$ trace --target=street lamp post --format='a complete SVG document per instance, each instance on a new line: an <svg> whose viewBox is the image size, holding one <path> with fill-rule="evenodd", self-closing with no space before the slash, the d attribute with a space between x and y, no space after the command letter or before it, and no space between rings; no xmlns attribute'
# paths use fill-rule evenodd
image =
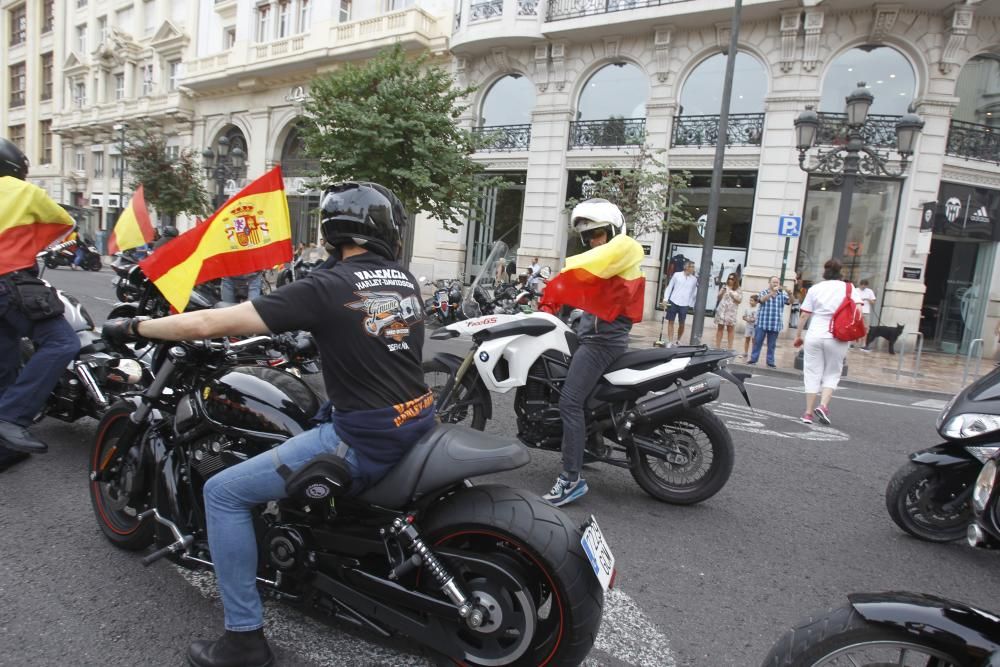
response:
<svg viewBox="0 0 1000 667"><path fill-rule="evenodd" d="M833 176L834 183L841 187L839 207L834 239L833 257L840 259L844 254L850 217L851 206L855 186L864 183L869 176L885 176L897 178L905 174L917 140L924 123L911 109L897 121L895 128L898 152L901 158L898 168L890 168L888 156L882 154L875 148L864 143L862 131L874 98L864 82L859 82L857 89L846 98L847 123L847 141L846 145L818 151L814 162L806 165L806 154L816 140L821 120L810 105L794 121L797 148L799 152L799 166L804 172Z"/></svg>
<svg viewBox="0 0 1000 667"><path fill-rule="evenodd" d="M202 152L204 170L207 178L215 185L214 202L214 208L218 209L225 201L225 184L227 180L241 178L243 173L245 153L238 145L230 150L228 138L224 136L219 138L215 152L210 146Z"/></svg>
<svg viewBox="0 0 1000 667"><path fill-rule="evenodd" d="M127 123L122 122L114 125L113 130L119 133L119 176L118 203L116 221L120 218L124 208L124 187L125 149L125 143L126 131L128 127Z"/></svg>

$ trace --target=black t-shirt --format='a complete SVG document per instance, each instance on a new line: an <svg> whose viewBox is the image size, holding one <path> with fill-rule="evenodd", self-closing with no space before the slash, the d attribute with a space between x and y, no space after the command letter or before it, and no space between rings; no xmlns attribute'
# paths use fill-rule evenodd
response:
<svg viewBox="0 0 1000 667"><path fill-rule="evenodd" d="M398 405L419 397L427 392L421 365L424 334L423 311L417 281L397 264L370 252L339 261L332 269L313 271L303 278L253 300L254 306L269 330L276 333L300 329L312 332L320 353L326 389L333 406L342 411L378 409Z"/></svg>

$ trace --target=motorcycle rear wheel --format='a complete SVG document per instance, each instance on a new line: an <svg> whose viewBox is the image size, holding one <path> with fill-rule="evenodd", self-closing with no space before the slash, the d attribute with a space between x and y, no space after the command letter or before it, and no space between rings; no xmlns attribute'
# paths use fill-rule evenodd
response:
<svg viewBox="0 0 1000 667"><path fill-rule="evenodd" d="M654 438L675 457L675 461L666 461L635 448L630 452L630 471L641 488L651 496L665 502L684 505L699 503L715 495L727 482L733 469L734 451L731 435L723 422L703 405L683 410L672 420L641 435Z"/></svg>
<svg viewBox="0 0 1000 667"><path fill-rule="evenodd" d="M468 371L460 385L451 390L450 394L444 402L440 401L441 394L452 376L450 367L436 359L428 359L422 364L425 381L434 396L438 416L442 423L453 424L464 424L476 430L484 431L486 422L486 409L481 395L476 386L476 376L473 370Z"/></svg>
<svg viewBox="0 0 1000 667"><path fill-rule="evenodd" d="M495 563L507 566L526 587L516 591L502 591L498 599L515 599L527 592L531 601L520 606L535 611L529 646L520 646L505 633L499 638L480 638L461 624L458 637L469 649L462 663L470 666L505 665L548 667L579 665L590 651L598 632L603 610L603 591L581 547L580 536L569 517L532 494L504 486L473 486L453 495L434 507L422 530L434 547L474 552ZM460 571L456 574L466 580L471 588L485 585L475 580L476 574ZM486 582L485 587L498 586L499 582Z"/></svg>
<svg viewBox="0 0 1000 667"><path fill-rule="evenodd" d="M945 480L946 472L909 461L899 468L888 483L885 494L886 506L890 516L897 526L912 536L931 542L944 543L959 540L965 537L967 528L973 517L972 509L967 502L949 510L943 509L944 499L940 498L943 489L947 494L949 501L960 495L974 483L978 470L973 469L971 476L963 477L957 472L953 473L954 479ZM954 488L944 487L944 483L950 483Z"/></svg>
<svg viewBox="0 0 1000 667"><path fill-rule="evenodd" d="M91 255L84 259L83 263L83 267L87 270L96 272L102 270L102 263L100 255Z"/></svg>
<svg viewBox="0 0 1000 667"><path fill-rule="evenodd" d="M135 517L146 507L132 507L127 488L129 483L142 483L134 458L127 455L121 461L115 462L121 448L132 445L120 440L131 424L129 417L135 408L131 403L120 402L110 407L99 423L91 454L91 473L109 466L120 466L118 474L108 482L90 481L90 493L93 507L98 524L106 537L117 547L128 550L143 550L154 541L154 521L140 522ZM130 496L144 495L140 490Z"/></svg>
<svg viewBox="0 0 1000 667"><path fill-rule="evenodd" d="M772 648L762 663L762 667L838 667L842 665L856 665L864 667L889 667L899 665L933 665L937 667L959 667L964 663L940 649L924 638L871 625L848 604L819 616L810 618L785 633ZM905 661L913 657L923 658L914 662Z"/></svg>

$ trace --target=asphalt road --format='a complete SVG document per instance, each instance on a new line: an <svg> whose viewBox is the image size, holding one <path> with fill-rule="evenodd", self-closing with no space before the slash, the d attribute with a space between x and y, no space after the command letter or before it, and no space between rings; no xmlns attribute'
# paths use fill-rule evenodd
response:
<svg viewBox="0 0 1000 667"><path fill-rule="evenodd" d="M590 495L564 509L578 522L594 513L616 555L619 574L616 590L608 596L602 633L587 665L743 667L758 664L776 637L794 621L812 611L842 604L850 591L910 590L936 594L991 608L999 580L997 555L965 546L925 544L901 533L886 515L883 494L888 479L910 451L935 444L934 419L941 402L887 392L844 390L833 399L834 428L808 427L795 419L802 410L801 386L785 378L753 378L750 389L756 412L749 412L734 389L726 388L714 408L732 428L737 459L731 480L717 496L698 506L669 506L644 495L625 470L587 467ZM34 428L52 450L0 475L0 665L181 665L188 641L221 632L221 614L210 575L193 576L162 562L145 569L136 554L118 551L105 541L94 521L87 489L87 448L96 426L91 420L70 424L47 420ZM282 665L432 665L434 660L405 641L385 642L337 623L329 626L273 602L268 604L268 625ZM111 305L110 270L95 274L57 270L47 277L78 296L99 322ZM529 467L496 476L498 481L543 493L558 473L558 455L534 451ZM515 432L510 397L499 397L489 430L507 434Z"/></svg>

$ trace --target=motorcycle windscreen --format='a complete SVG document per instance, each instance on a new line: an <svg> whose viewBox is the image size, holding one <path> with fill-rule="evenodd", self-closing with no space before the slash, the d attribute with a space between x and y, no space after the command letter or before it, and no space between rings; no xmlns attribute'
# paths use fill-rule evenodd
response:
<svg viewBox="0 0 1000 667"><path fill-rule="evenodd" d="M478 317L483 314L480 302L484 301L488 303L493 302L493 294L498 278L505 277L506 258L508 251L507 244L498 240L494 245L489 255L483 263L480 271L465 294L462 305L462 312L466 318L471 319Z"/></svg>

